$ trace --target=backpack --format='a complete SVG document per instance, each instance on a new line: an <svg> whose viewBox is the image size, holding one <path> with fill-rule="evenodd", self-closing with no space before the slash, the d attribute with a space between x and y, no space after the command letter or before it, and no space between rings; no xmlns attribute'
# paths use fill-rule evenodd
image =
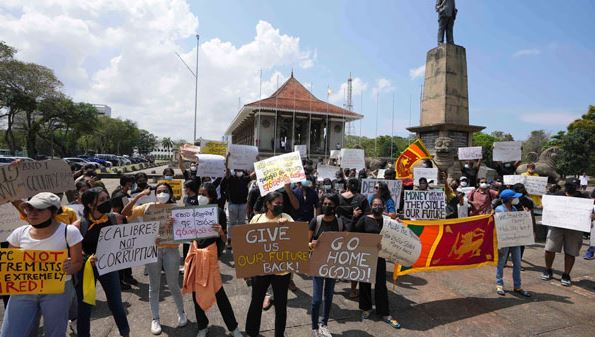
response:
<svg viewBox="0 0 595 337"><path fill-rule="evenodd" d="M325 216L323 215L318 215L316 218L316 227L314 232L316 235L314 236L318 237L320 233L319 233L322 223L322 218ZM343 222L341 218L340 217L336 217L338 224L339 233L340 231L341 233L344 229Z"/></svg>

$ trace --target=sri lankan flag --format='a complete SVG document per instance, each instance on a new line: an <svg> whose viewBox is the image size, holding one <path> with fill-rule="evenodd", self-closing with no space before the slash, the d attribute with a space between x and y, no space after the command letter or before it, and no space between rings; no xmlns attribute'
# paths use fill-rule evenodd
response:
<svg viewBox="0 0 595 337"><path fill-rule="evenodd" d="M414 265L407 267L396 265L393 276L396 281L398 276L417 272L428 271L474 268L487 265L496 266L498 255L497 240L493 215L479 215L466 218L439 220L402 220L420 239L422 244L422 250L419 258Z"/></svg>
<svg viewBox="0 0 595 337"><path fill-rule="evenodd" d="M431 155L426 148L421 139L417 139L416 141L411 144L400 154L395 163L397 178L413 178L412 166L418 161L422 159L431 159Z"/></svg>

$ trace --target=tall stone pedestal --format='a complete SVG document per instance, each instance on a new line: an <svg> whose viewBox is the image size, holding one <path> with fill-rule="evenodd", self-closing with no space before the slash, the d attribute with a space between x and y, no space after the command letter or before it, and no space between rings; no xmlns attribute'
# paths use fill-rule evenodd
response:
<svg viewBox="0 0 595 337"><path fill-rule="evenodd" d="M418 138L422 139L429 151L436 157L442 156L444 163L454 160L445 157L456 156L457 148L471 146L473 133L485 128L481 126L469 125L468 93L466 51L464 47L450 44L443 44L427 52L424 86L421 105L420 126L407 128L411 131L416 133ZM449 142L445 137L450 138Z"/></svg>

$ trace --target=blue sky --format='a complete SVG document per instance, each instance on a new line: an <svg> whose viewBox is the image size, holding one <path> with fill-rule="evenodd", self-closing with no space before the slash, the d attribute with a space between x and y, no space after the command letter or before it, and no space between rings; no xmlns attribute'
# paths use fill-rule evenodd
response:
<svg viewBox="0 0 595 337"><path fill-rule="evenodd" d="M487 131L500 130L512 133L518 139L525 139L531 130L542 129L552 132L565 128L567 122L585 112L589 104L595 104L595 2L584 0L547 1L527 0L489 1L457 0L459 12L455 26L455 42L467 48L470 118L472 124L487 126ZM316 58L313 67L304 70L294 65L296 77L303 82L313 83L315 96L325 99L327 85L337 89L350 73L368 83L363 100L363 135L375 135L376 101L371 89L378 78L391 80L396 100L395 130L404 135L403 128L409 126L409 104L412 97L412 125L419 125L419 95L423 77L411 79L410 70L424 65L427 51L435 46L437 23L433 0L416 1L191 1L191 9L199 21L199 31L203 41L218 38L239 45L253 38L255 24L260 20L267 21L283 33L300 38L301 47L315 52ZM379 134L390 134L393 92L380 93ZM270 71L290 72L291 65L265 70L265 78ZM354 97L355 111L361 111L360 97ZM191 40L183 43L191 49Z"/></svg>

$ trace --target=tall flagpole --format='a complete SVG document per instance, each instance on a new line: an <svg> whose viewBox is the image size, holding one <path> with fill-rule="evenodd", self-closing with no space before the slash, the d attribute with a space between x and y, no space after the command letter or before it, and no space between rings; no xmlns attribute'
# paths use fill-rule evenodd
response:
<svg viewBox="0 0 595 337"><path fill-rule="evenodd" d="M391 147L390 145L391 159L393 156L393 152L394 134L394 122L395 104L395 94L393 91L392 109L392 113L391 132Z"/></svg>
<svg viewBox="0 0 595 337"><path fill-rule="evenodd" d="M375 156L378 157L377 145L378 129L378 124L379 106L379 90L377 93L377 103L376 120L376 124L375 137L374 146L375 152Z"/></svg>
<svg viewBox="0 0 595 337"><path fill-rule="evenodd" d="M192 144L194 144L196 140L197 118L197 105L198 83L198 68L199 46L199 34L196 34L196 55L195 76L195 92L194 121L194 125L193 140Z"/></svg>

